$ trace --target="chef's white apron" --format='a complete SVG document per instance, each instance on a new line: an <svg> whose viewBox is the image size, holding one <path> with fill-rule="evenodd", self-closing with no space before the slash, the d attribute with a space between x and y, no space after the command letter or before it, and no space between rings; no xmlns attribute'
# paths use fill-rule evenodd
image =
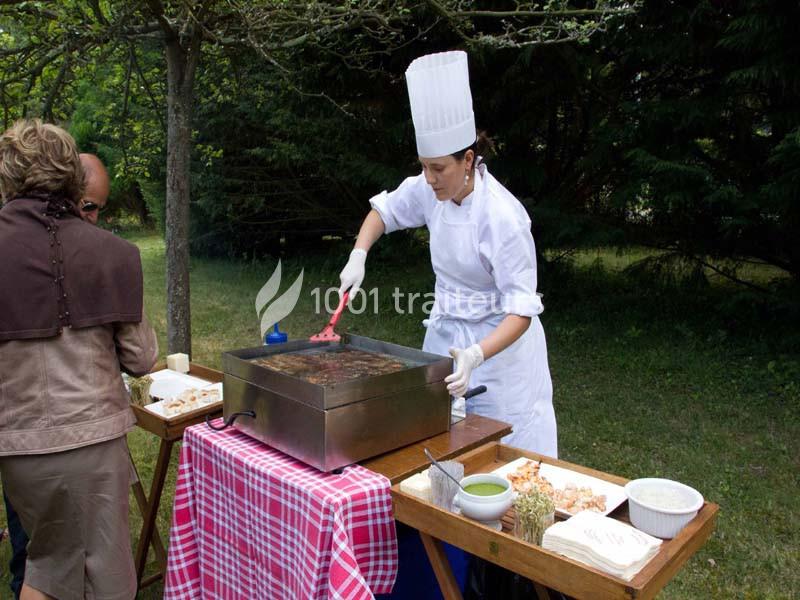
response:
<svg viewBox="0 0 800 600"><path fill-rule="evenodd" d="M458 206L451 201L438 202L429 221L431 258L436 277L435 300L423 346L424 351L446 356L450 347L465 348L480 341L492 332L507 314L501 312L501 298L492 276L481 261L478 246L478 219L479 214L490 215L491 210L482 211L482 203L486 200L485 177L476 177L474 192ZM467 400L467 411L511 423L514 432L501 440L506 444L557 458L557 432L552 400L552 385L547 359L546 339L538 317L532 317L530 327L518 340L473 371L469 384L470 388L482 385L487 385L487 392Z"/></svg>

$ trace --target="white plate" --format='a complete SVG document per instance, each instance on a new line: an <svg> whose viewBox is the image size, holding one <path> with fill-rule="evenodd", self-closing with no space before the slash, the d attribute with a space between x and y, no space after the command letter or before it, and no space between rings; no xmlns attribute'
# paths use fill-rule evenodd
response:
<svg viewBox="0 0 800 600"><path fill-rule="evenodd" d="M192 388L202 389L211 385L209 381L168 369L165 369L149 374L153 381L150 387L149 395L155 399L162 400L172 399L176 397L185 390Z"/></svg>
<svg viewBox="0 0 800 600"><path fill-rule="evenodd" d="M606 496L606 510L600 514L606 516L628 499L623 487L594 477L542 462L540 467L539 474L550 482L554 488L564 488L568 483L572 483L579 487L590 487L594 495L602 494ZM536 462L525 457L521 457L493 471L493 473L504 477L508 474L515 472L517 468L529 461ZM556 514L562 517L569 518L572 514L556 507Z"/></svg>
<svg viewBox="0 0 800 600"><path fill-rule="evenodd" d="M164 409L165 404L169 402L186 390L193 388L204 390L219 390L219 400L201 406L209 406L213 404L221 404L223 396L223 383L211 383L206 380L166 369L150 374L154 381L151 385L150 394L153 398L163 398L144 406L145 409L165 419L172 419L178 417L183 413L166 415ZM190 412L197 409L193 408L184 412Z"/></svg>

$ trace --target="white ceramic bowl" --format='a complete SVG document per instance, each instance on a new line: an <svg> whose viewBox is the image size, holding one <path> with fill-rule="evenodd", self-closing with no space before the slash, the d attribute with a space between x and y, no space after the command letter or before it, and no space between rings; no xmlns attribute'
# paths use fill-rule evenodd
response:
<svg viewBox="0 0 800 600"><path fill-rule="evenodd" d="M624 487L629 501L629 516L634 527L653 536L665 539L670 539L676 536L686 524L691 521L703 505L703 496L696 490L686 485L673 480L657 478L643 478L629 481Z"/></svg>
<svg viewBox="0 0 800 600"><path fill-rule="evenodd" d="M454 506L458 507L464 516L479 521L495 521L501 519L511 506L512 500L512 490L509 482L506 478L493 474L475 474L463 478L460 482L463 487L478 483L490 483L499 485L505 488L503 492L489 496L482 496L469 493L460 488L454 499Z"/></svg>

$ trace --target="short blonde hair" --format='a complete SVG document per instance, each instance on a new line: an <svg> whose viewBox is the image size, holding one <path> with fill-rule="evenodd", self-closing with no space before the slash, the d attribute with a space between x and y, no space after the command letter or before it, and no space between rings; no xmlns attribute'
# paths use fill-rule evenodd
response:
<svg viewBox="0 0 800 600"><path fill-rule="evenodd" d="M4 203L17 196L32 192L60 194L77 204L82 196L84 188L84 174L75 142L71 135L61 128L37 119L20 119L0 137L0 195Z"/></svg>

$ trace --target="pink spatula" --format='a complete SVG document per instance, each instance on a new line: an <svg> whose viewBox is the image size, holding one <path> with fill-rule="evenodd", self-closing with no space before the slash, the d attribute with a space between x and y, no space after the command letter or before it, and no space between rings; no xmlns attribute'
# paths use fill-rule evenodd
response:
<svg viewBox="0 0 800 600"><path fill-rule="evenodd" d="M330 320L320 333L314 335L309 338L311 342L339 342L342 337L334 331L334 327L338 321L349 299L349 291L345 291L339 303Z"/></svg>

